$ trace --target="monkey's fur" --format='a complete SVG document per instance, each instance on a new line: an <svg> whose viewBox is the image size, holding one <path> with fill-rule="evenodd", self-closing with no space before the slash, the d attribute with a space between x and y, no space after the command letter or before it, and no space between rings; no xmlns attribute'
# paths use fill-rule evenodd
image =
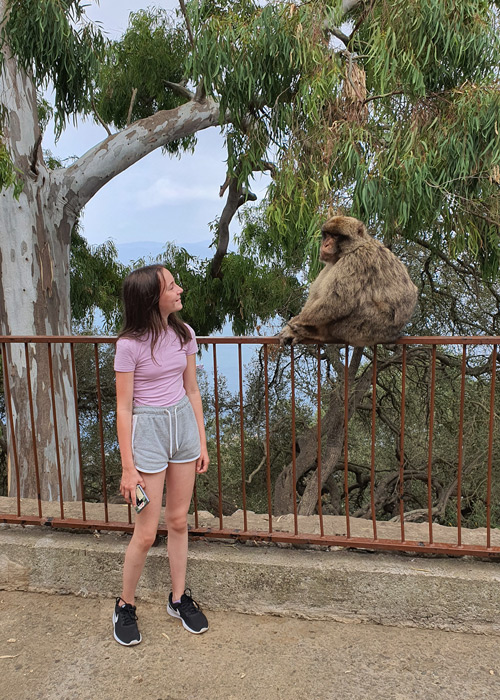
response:
<svg viewBox="0 0 500 700"><path fill-rule="evenodd" d="M417 301L417 288L412 282L404 265L391 251L370 236L364 224L355 218L335 215L323 225L320 259L325 265L310 288L308 299L299 315L291 319L278 336L281 343L317 342L322 343L347 343L353 346L362 346L393 342L398 338L403 327L411 317Z"/></svg>

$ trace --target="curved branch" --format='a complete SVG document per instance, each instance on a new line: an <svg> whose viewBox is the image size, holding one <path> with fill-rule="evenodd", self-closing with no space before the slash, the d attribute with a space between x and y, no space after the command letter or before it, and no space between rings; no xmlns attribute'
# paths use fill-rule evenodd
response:
<svg viewBox="0 0 500 700"><path fill-rule="evenodd" d="M93 111L99 122L104 128L110 137L112 133L108 125L102 118L99 113L97 109L93 98L92 97L91 104Z"/></svg>
<svg viewBox="0 0 500 700"><path fill-rule="evenodd" d="M238 208L248 201L255 201L256 197L253 193L244 190L238 183L237 178L230 178L228 197L219 221L218 232L218 243L216 252L212 261L211 270L211 275L213 278L221 276L221 271L222 261L227 252L229 241L229 226ZM224 191L226 186L225 184L221 190Z"/></svg>
<svg viewBox="0 0 500 700"><path fill-rule="evenodd" d="M194 94L185 86L179 83L174 83L170 81L164 80L164 84L178 94L190 100L194 99Z"/></svg>
<svg viewBox="0 0 500 700"><path fill-rule="evenodd" d="M211 270L211 277L220 277L221 271L222 261L226 254L229 242L229 226L231 221L239 206L241 190L238 186L236 178L232 178L229 184L229 190L227 199L219 221L218 232L218 243L216 252L212 261Z"/></svg>
<svg viewBox="0 0 500 700"><path fill-rule="evenodd" d="M196 45L189 18L186 8L184 0L179 0L180 8L181 8L181 12L185 21L188 34L193 52L196 48Z"/></svg>
<svg viewBox="0 0 500 700"><path fill-rule="evenodd" d="M325 29L331 34L338 39L343 42L346 47L348 47L349 43L349 36L348 36L339 29L338 28L325 25Z"/></svg>
<svg viewBox="0 0 500 700"><path fill-rule="evenodd" d="M88 151L68 168L54 171L54 179L61 182L61 195L74 215L78 214L88 201L111 179L153 151L171 142L213 126L219 125L219 105L214 100L207 98L200 102L193 100L173 109L161 111L147 118L137 121L124 129L108 137Z"/></svg>
<svg viewBox="0 0 500 700"><path fill-rule="evenodd" d="M133 109L136 99L138 90L137 88L133 88L132 92L131 99L127 116L126 125L130 125L132 114Z"/></svg>

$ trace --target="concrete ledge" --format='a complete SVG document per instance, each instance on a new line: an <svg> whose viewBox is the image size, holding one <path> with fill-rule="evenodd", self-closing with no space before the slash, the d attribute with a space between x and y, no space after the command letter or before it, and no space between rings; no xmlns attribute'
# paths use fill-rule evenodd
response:
<svg viewBox="0 0 500 700"><path fill-rule="evenodd" d="M498 563L456 558L421 558L399 555L366 553L341 550L333 551L299 550L269 546L252 546L219 542L190 542L188 581L197 598L207 609L352 622L371 622L393 626L409 626L500 635L500 569ZM129 536L114 533L88 534L54 531L33 527L1 526L0 531L0 589L35 591L92 596L113 597L120 591L122 563ZM170 587L166 549L162 544L150 551L138 590L138 598L152 602L165 602Z"/></svg>

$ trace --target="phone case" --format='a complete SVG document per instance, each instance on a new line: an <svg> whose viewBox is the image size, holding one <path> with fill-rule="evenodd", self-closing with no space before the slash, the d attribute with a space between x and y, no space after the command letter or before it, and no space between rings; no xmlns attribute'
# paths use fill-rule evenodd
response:
<svg viewBox="0 0 500 700"><path fill-rule="evenodd" d="M146 506L149 502L149 498L143 488L138 484L136 488L136 504L135 509L137 513L141 512Z"/></svg>

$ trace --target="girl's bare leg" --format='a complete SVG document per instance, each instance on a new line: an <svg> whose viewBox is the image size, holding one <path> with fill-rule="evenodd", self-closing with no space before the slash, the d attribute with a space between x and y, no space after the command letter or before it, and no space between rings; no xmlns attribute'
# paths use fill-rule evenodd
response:
<svg viewBox="0 0 500 700"><path fill-rule="evenodd" d="M166 475L166 506L165 515L168 532L167 546L172 584L172 597L174 601L179 600L185 590L188 546L188 539L187 516L190 505L194 486L196 461L188 463L170 463Z"/></svg>
<svg viewBox="0 0 500 700"><path fill-rule="evenodd" d="M152 474L141 472L146 485L145 490L150 502L136 517L133 535L126 552L123 573L123 587L121 597L121 601L134 605L136 588L144 567L147 554L150 548L155 541L160 517L165 476L165 471Z"/></svg>

